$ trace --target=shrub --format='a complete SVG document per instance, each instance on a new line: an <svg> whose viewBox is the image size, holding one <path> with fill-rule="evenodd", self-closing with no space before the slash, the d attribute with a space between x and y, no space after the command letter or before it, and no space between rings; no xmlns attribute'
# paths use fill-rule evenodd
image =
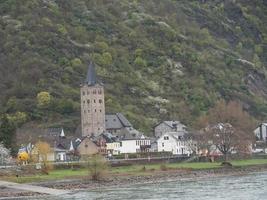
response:
<svg viewBox="0 0 267 200"><path fill-rule="evenodd" d="M100 155L96 154L89 158L88 165L88 170L90 174L91 179L95 181L96 181L100 180L104 178L106 174L106 171L108 167L107 160L106 162L105 158Z"/></svg>

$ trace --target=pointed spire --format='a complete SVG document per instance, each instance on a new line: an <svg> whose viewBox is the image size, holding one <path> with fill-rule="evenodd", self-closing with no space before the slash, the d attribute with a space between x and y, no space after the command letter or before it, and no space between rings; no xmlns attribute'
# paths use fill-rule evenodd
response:
<svg viewBox="0 0 267 200"><path fill-rule="evenodd" d="M95 85L97 81L95 69L94 63L92 62L91 61L88 67L87 75L85 83L89 85Z"/></svg>
<svg viewBox="0 0 267 200"><path fill-rule="evenodd" d="M73 143L71 139L71 141L69 151L74 151Z"/></svg>
<svg viewBox="0 0 267 200"><path fill-rule="evenodd" d="M65 134L63 128L62 129L60 135L60 137L65 137Z"/></svg>

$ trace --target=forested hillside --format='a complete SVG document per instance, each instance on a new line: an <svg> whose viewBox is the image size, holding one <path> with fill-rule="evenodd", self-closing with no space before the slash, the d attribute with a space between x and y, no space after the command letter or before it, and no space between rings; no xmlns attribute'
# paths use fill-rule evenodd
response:
<svg viewBox="0 0 267 200"><path fill-rule="evenodd" d="M80 83L84 80L89 60L93 60L97 65L96 69L99 77L105 85L106 107L107 112L122 112L134 125L147 133L156 122L163 119L176 119L190 125L198 117L207 111L220 98L227 100L240 100L248 111L258 119L265 120L267 115L267 86L266 82L267 52L267 1L263 0L205 0L132 0L22 0L0 0L0 113L5 114L19 126L30 121L49 127L63 126L73 130L80 124Z"/></svg>

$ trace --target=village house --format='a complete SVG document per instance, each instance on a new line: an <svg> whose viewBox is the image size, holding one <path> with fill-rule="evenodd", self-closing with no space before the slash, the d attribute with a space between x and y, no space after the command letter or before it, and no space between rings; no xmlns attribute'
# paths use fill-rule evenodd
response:
<svg viewBox="0 0 267 200"><path fill-rule="evenodd" d="M169 132L165 133L157 139L158 148L158 152L170 152L174 155L185 155L189 156L192 152L190 145L189 147L188 139L186 138L184 133L172 132Z"/></svg>
<svg viewBox="0 0 267 200"><path fill-rule="evenodd" d="M81 158L85 158L92 155L97 154L99 151L99 149L97 145L92 141L90 137L84 137L81 141L77 147L77 151L78 151L81 157Z"/></svg>
<svg viewBox="0 0 267 200"><path fill-rule="evenodd" d="M267 123L261 123L254 131L254 133L256 137L256 141L258 141L267 142Z"/></svg>
<svg viewBox="0 0 267 200"><path fill-rule="evenodd" d="M130 136L126 137L120 141L120 146L119 151L121 154L130 153L134 153L149 152L151 147L150 139L149 138L144 136L145 135L138 136L140 135L133 135L135 136Z"/></svg>
<svg viewBox="0 0 267 200"><path fill-rule="evenodd" d="M255 153L267 153L267 123L262 123L254 130L255 138L256 136L256 141L253 147L253 150L251 150Z"/></svg>
<svg viewBox="0 0 267 200"><path fill-rule="evenodd" d="M66 137L63 128L49 128L47 129L40 129L36 138L33 138L30 143L27 144L23 143L19 149L18 154L25 152L36 158L38 160L40 160L40 156L38 159L38 155L39 153L37 148L36 150L36 144L39 142L43 142L49 145L51 151L47 153L47 160L52 162L62 162L72 160L74 159L75 148L77 144L78 138L77 138L70 136Z"/></svg>
<svg viewBox="0 0 267 200"><path fill-rule="evenodd" d="M156 138L158 138L162 136L164 134L168 132L180 132L184 133L188 132L186 130L186 126L178 121L164 121L160 123L155 126L154 127L154 134Z"/></svg>

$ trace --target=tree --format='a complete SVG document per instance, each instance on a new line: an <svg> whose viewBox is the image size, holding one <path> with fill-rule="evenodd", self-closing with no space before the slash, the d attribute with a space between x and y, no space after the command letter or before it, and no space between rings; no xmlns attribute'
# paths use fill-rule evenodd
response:
<svg viewBox="0 0 267 200"><path fill-rule="evenodd" d="M211 138L206 135L209 133L204 132L201 130L202 131L198 131L190 132L188 135L189 139L187 143L187 145L190 149L192 152L192 154L195 154L209 156L211 149L212 145L212 141L209 139Z"/></svg>
<svg viewBox="0 0 267 200"><path fill-rule="evenodd" d="M16 153L15 152L15 144L14 139L16 130L16 126L8 119L7 115L4 115L1 120L0 131L0 142L4 142L3 143L6 148L11 148L12 154Z"/></svg>
<svg viewBox="0 0 267 200"><path fill-rule="evenodd" d="M49 170L51 169L51 165L48 164L48 154L52 153L52 150L49 144L45 142L40 141L38 142L37 142L34 148L35 154L37 154L36 162L42 162L43 164L43 171L48 174Z"/></svg>
<svg viewBox="0 0 267 200"><path fill-rule="evenodd" d="M134 61L135 66L140 67L141 68L146 67L147 63L146 64L146 60L142 59L141 57L137 57Z"/></svg>
<svg viewBox="0 0 267 200"><path fill-rule="evenodd" d="M112 57L110 53L108 52L106 52L102 54L102 61L103 65L107 66L112 64Z"/></svg>
<svg viewBox="0 0 267 200"><path fill-rule="evenodd" d="M10 151L6 148L5 147L2 142L1 144L0 142L0 164L7 164L11 162L11 160Z"/></svg>
<svg viewBox="0 0 267 200"><path fill-rule="evenodd" d="M108 167L107 161L106 161L104 157L98 154L95 154L89 158L88 165L88 171L90 174L91 179L95 181L100 180L103 178Z"/></svg>
<svg viewBox="0 0 267 200"><path fill-rule="evenodd" d="M38 107L43 108L47 108L49 105L51 101L51 94L50 96L49 92L46 92L44 91L37 94L37 103Z"/></svg>
<svg viewBox="0 0 267 200"><path fill-rule="evenodd" d="M225 160L227 160L230 153L234 151L241 153L247 153L253 141L253 133L254 121L249 115L246 111L244 111L240 103L233 101L226 103L225 101L221 100L212 108L208 112L206 116L202 117L202 130L205 135L208 141L212 141L212 144L216 146L219 151L224 155Z"/></svg>
<svg viewBox="0 0 267 200"><path fill-rule="evenodd" d="M18 112L20 111L17 112L13 114L7 114L7 116L8 120L18 127L20 126L27 121L27 114L24 112Z"/></svg>

